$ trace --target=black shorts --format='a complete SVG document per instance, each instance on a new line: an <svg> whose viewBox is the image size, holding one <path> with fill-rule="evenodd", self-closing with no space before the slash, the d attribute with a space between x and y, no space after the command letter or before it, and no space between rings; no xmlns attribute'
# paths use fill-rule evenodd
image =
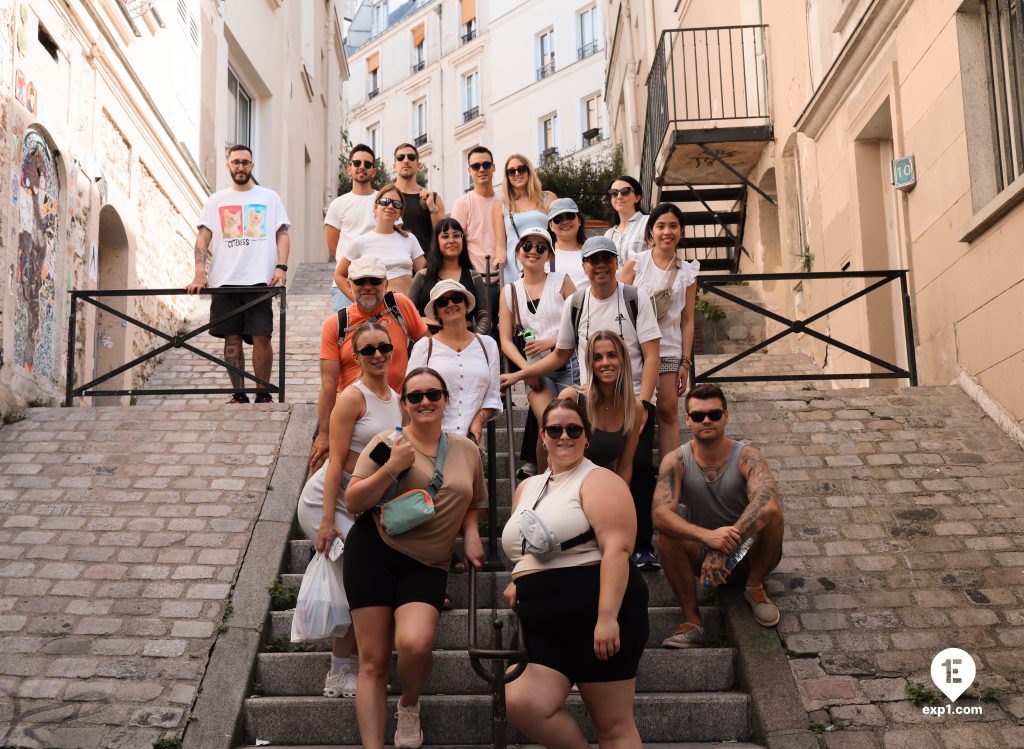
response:
<svg viewBox="0 0 1024 749"><path fill-rule="evenodd" d="M343 579L350 609L380 606L396 609L407 603L420 602L432 605L440 612L443 606L448 571L426 565L388 546L381 538L371 513L367 512L359 518L346 537L343 558Z"/></svg>
<svg viewBox="0 0 1024 749"><path fill-rule="evenodd" d="M238 314L227 318L211 326L209 331L214 337L223 338L229 335L244 335L247 343L252 343L252 336L270 336L273 331L273 310L271 297ZM210 312L211 322L254 300L258 295L251 293L220 293L211 295ZM268 289L267 284L256 284L247 288Z"/></svg>
<svg viewBox="0 0 1024 749"><path fill-rule="evenodd" d="M610 682L636 678L639 661L649 636L648 607L648 590L640 572L630 562L628 582L618 616L621 646L619 652L604 662L594 654L594 629L596 625L600 586L600 564L551 570L529 574L516 579L517 612L522 623L529 662L546 666L562 673L573 683Z"/></svg>

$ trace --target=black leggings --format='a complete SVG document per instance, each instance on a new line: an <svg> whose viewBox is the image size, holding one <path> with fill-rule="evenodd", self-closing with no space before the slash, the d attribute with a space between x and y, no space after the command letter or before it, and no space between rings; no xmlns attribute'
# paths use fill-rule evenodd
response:
<svg viewBox="0 0 1024 749"><path fill-rule="evenodd" d="M653 494L656 485L658 469L654 464L653 455L656 419L656 413L653 405L645 404L647 416L645 425L641 433L633 459L633 468L630 489L636 510L637 520L637 531L633 552L653 552L652 538L653 534L652 512Z"/></svg>

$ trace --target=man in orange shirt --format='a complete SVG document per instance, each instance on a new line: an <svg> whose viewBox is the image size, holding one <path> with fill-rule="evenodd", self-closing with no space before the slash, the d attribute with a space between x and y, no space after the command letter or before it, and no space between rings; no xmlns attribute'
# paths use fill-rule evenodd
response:
<svg viewBox="0 0 1024 749"><path fill-rule="evenodd" d="M366 256L353 260L349 268L349 279L356 293L355 303L326 319L322 328L320 358L321 387L318 402L318 431L310 453L311 471L317 470L328 457L330 416L339 392L357 379L359 368L354 356L351 332L362 323L370 321L377 322L387 328L394 346L388 380L391 387L398 391L406 373L410 343L428 334L426 325L410 299L401 293L388 292L387 271L385 264L377 256ZM345 325L344 335L339 336L340 323Z"/></svg>

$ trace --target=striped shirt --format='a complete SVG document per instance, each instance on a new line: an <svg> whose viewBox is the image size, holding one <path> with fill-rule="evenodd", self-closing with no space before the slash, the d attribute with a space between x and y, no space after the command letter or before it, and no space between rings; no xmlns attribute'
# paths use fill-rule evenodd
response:
<svg viewBox="0 0 1024 749"><path fill-rule="evenodd" d="M628 220L625 231L619 231L618 225L610 228L605 232L604 236L613 240L619 252L619 267L621 268L637 254L647 249L645 234L647 219L647 215L638 211Z"/></svg>

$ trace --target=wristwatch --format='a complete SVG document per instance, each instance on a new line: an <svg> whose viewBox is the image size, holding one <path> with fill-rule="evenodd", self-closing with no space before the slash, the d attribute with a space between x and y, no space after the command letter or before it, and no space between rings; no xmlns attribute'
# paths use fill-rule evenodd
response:
<svg viewBox="0 0 1024 749"><path fill-rule="evenodd" d="M287 272L288 268L289 267L285 264L277 264L275 267L282 270Z"/></svg>

